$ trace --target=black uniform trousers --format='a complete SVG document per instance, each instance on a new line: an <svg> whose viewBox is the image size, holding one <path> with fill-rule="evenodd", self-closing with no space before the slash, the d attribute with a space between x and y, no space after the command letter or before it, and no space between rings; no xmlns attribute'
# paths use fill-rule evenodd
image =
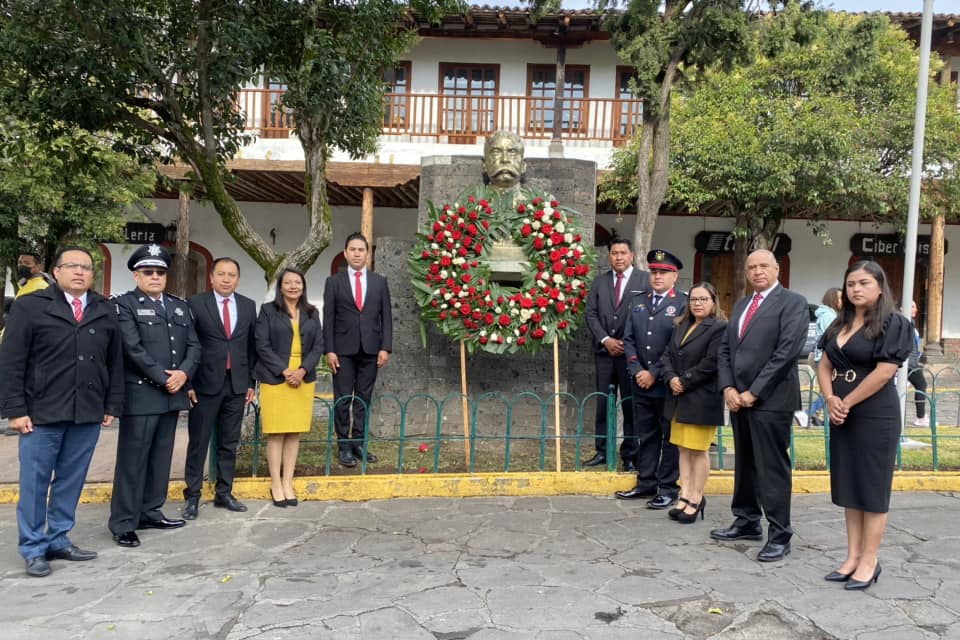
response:
<svg viewBox="0 0 960 640"><path fill-rule="evenodd" d="M647 396L635 395L633 406L636 450L633 456L637 470L637 488L664 495L676 496L679 492L679 452L676 446L670 442L670 420L664 413L665 398L661 396Z"/></svg>
<svg viewBox="0 0 960 640"><path fill-rule="evenodd" d="M117 536L135 530L140 521L155 521L163 518L161 510L167 496L178 415L179 411L170 411L163 414L122 416L119 428L116 465L110 516L108 525L111 532Z"/></svg>
<svg viewBox="0 0 960 640"><path fill-rule="evenodd" d="M237 449L241 435L242 421L245 404L245 393L235 394L231 382L232 370L226 370L224 377L224 382L219 392L213 395L197 393L197 403L190 411L188 424L189 440L186 455L184 477L187 486L184 490L184 498L200 497L202 488L204 466L212 435L215 436L216 464L216 495L223 496L231 494L235 473Z"/></svg>
<svg viewBox="0 0 960 640"><path fill-rule="evenodd" d="M613 357L606 353L595 353L596 391L601 393L608 394L612 384L615 393L619 393L619 402L623 417L624 431L625 435L629 426L633 424L633 414L632 401L630 397L632 390L632 379L627 369L625 356ZM596 410L595 435L595 445L597 453L606 455L607 420L607 400L598 396ZM621 445L621 455L624 460L628 459L624 452L628 449L626 438ZM631 443L631 447L636 445Z"/></svg>
<svg viewBox="0 0 960 640"><path fill-rule="evenodd" d="M761 518L764 513L769 523L768 541L779 544L786 544L794 534L790 524L792 477L788 448L793 414L788 411L765 411L754 409L742 409L730 414L732 419L735 450L735 487L731 502L732 512L736 518L732 526L744 528L759 528Z"/></svg>
<svg viewBox="0 0 960 640"><path fill-rule="evenodd" d="M340 368L332 378L335 400L334 418L339 450L346 451L363 446L364 430L378 371L376 354L359 353L347 356L337 354ZM351 436L351 406L352 405L353 428ZM352 394L354 400L349 399Z"/></svg>

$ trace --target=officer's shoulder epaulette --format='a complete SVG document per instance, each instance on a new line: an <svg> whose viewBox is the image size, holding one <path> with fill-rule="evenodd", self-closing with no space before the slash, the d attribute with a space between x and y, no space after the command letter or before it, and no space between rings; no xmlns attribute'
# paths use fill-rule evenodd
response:
<svg viewBox="0 0 960 640"><path fill-rule="evenodd" d="M185 298L172 294L164 292L164 296L165 295L170 298L186 303L187 301Z"/></svg>

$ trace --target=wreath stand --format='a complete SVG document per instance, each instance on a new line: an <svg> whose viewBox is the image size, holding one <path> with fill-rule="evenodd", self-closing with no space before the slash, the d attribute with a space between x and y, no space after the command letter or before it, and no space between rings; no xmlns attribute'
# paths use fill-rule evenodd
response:
<svg viewBox="0 0 960 640"><path fill-rule="evenodd" d="M465 463L468 470L471 463L470 447L471 443L469 405L466 360L466 342L460 339L460 363L461 389ZM555 333L553 340L554 413L555 441L555 462L556 472L561 472L560 396L559 347L558 337Z"/></svg>

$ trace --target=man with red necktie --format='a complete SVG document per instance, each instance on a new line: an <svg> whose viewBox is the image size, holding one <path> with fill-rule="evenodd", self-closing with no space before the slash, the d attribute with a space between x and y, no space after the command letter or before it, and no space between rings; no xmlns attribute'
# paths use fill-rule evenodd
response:
<svg viewBox="0 0 960 640"><path fill-rule="evenodd" d="M324 291L323 328L327 362L331 370L335 401L334 417L338 443L340 464L346 467L356 467L357 458L364 455L364 430L378 370L387 364L392 350L392 319L390 294L386 278L369 270L366 266L369 249L368 240L360 233L351 233L345 243L344 255L348 268L326 279ZM377 457L366 450L367 463L376 463Z"/></svg>
<svg viewBox="0 0 960 640"><path fill-rule="evenodd" d="M758 249L749 255L746 262L746 280L753 293L736 303L719 350L718 387L723 390L725 403L732 419L735 448L735 482L731 505L735 519L731 527L711 530L711 538L722 541L762 539L761 517L765 515L769 524L767 542L756 557L761 562L780 561L790 553L790 542L793 532L790 522L792 479L788 449L793 412L801 406L797 362L807 334L808 320L807 304L804 297L783 287L778 281L779 267L773 252Z"/></svg>
<svg viewBox="0 0 960 640"><path fill-rule="evenodd" d="M0 379L5 382L0 412L19 433L19 498L17 508L20 553L25 560L27 575L40 578L51 573L50 560L85 561L95 558L98 553L77 548L67 536L74 526L76 509L102 425L108 427L122 410L124 388L122 338L113 303L91 290L95 265L88 250L71 246L59 252L54 262L55 285L20 298L11 310L0 354Z"/></svg>

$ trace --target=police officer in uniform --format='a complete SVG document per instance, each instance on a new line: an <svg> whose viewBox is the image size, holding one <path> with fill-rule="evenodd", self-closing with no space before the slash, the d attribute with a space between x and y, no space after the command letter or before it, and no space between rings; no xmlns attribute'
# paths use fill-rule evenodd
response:
<svg viewBox="0 0 960 640"><path fill-rule="evenodd" d="M163 247L152 244L140 247L129 257L128 268L133 272L136 288L115 298L123 342L126 399L120 424L109 528L117 544L126 547L140 546L137 529L170 529L184 526L184 520L166 518L161 510L167 495L175 433L179 411L189 409L187 383L197 369L201 350L190 308L185 300L164 292L171 257Z"/></svg>
<svg viewBox="0 0 960 640"><path fill-rule="evenodd" d="M676 503L678 491L679 455L676 446L670 443L670 418L663 413L667 387L661 379L662 368L661 357L671 339L677 317L681 317L688 297L674 288L682 263L677 257L662 249L653 249L647 255L651 289L633 297L623 339L628 371L633 379L633 414L634 418L632 438L636 445L634 462L638 478L636 486L632 490L615 492L616 497L622 499L648 499L647 506L653 509L665 509Z"/></svg>

